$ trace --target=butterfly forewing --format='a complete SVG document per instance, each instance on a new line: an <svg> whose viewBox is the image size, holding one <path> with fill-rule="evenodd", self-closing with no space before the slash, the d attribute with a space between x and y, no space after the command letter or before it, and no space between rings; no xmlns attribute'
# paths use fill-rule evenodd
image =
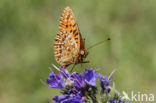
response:
<svg viewBox="0 0 156 103"><path fill-rule="evenodd" d="M59 31L55 39L54 49L56 61L62 66L65 66L76 63L77 59L78 59L79 53L81 48L84 48L84 46L82 38L75 19L74 14L73 14L71 9L68 7L63 11L60 21Z"/></svg>

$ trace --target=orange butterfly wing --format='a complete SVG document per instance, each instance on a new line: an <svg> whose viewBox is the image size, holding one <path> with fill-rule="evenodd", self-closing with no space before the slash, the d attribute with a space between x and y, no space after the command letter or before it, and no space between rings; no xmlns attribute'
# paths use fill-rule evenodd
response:
<svg viewBox="0 0 156 103"><path fill-rule="evenodd" d="M66 66L71 64L75 64L77 62L80 52L81 49L84 49L84 45L83 40L81 36L80 32L78 28L78 24L77 24L73 13L72 12L72 11L68 6L63 12L61 17L59 31L55 39L54 47L55 57L56 61L62 66Z"/></svg>

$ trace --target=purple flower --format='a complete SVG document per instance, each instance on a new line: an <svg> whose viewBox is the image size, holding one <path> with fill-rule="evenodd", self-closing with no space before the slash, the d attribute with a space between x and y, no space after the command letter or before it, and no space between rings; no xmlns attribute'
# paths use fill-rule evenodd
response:
<svg viewBox="0 0 156 103"><path fill-rule="evenodd" d="M101 76L103 75L99 74L100 81L100 85L102 89L102 92L107 89L110 83L110 80L105 76Z"/></svg>
<svg viewBox="0 0 156 103"><path fill-rule="evenodd" d="M92 86L96 86L96 82L98 75L97 73L92 70L94 69L89 68L91 69L86 69L85 73L84 74L85 82L90 85Z"/></svg>
<svg viewBox="0 0 156 103"><path fill-rule="evenodd" d="M75 73L71 75L70 78L73 82L74 80L74 87L79 88L83 87L84 83L84 79L82 74L76 73Z"/></svg>
<svg viewBox="0 0 156 103"><path fill-rule="evenodd" d="M63 80L63 76L60 74L56 74L53 72L51 72L49 76L51 76L47 79L47 83L48 83L50 88L55 88L60 89L65 88L64 81Z"/></svg>
<svg viewBox="0 0 156 103"><path fill-rule="evenodd" d="M58 68L54 65L53 65L55 69L57 69L60 73L58 74L51 72L48 79L47 78L47 83L48 83L50 88L54 88L61 89L61 91L62 95L58 96L55 96L53 99L54 102L59 103L79 103L90 102L97 103L98 101L96 96L98 89L97 91L96 82L97 78L99 78L99 80L101 88L101 98L103 99L107 98L106 102L109 103L129 103L131 102L125 101L120 100L119 95L118 99L115 95L114 97L110 96L111 94L111 92L109 92L113 89L109 86L110 84L110 78L114 72L114 70L109 77L104 76L100 74L97 74L94 70L90 68L85 70L85 72L81 74L82 73L72 73L70 74L67 69L65 69L62 65L61 69Z"/></svg>

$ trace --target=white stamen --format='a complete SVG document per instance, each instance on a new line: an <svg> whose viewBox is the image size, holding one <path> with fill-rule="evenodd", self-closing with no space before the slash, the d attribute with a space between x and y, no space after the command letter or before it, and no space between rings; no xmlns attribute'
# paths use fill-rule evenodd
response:
<svg viewBox="0 0 156 103"><path fill-rule="evenodd" d="M60 71L60 69L53 64L52 65L56 70Z"/></svg>
<svg viewBox="0 0 156 103"><path fill-rule="evenodd" d="M108 78L109 79L110 79L116 70L118 68L115 68L111 73Z"/></svg>

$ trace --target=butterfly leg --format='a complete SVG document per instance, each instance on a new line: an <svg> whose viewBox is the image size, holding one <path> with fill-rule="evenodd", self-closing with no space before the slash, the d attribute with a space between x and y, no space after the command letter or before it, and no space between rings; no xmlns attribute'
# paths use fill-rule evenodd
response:
<svg viewBox="0 0 156 103"><path fill-rule="evenodd" d="M72 69L70 70L70 74L74 68L76 64L73 64Z"/></svg>
<svg viewBox="0 0 156 103"><path fill-rule="evenodd" d="M81 63L90 63L90 61L84 61Z"/></svg>

